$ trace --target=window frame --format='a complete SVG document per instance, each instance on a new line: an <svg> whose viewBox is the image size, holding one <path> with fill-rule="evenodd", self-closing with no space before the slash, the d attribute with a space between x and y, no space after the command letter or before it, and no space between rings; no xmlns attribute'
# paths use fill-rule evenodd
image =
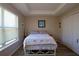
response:
<svg viewBox="0 0 79 59"><path fill-rule="evenodd" d="M0 6L2 15L1 16L2 21L0 22L2 22L1 27L3 32L4 32L4 28L7 28L3 26L4 24L4 10L5 10L11 13L16 16L16 20L17 26L16 24L17 28L16 26L17 32L17 38L12 38L17 40L9 40L12 42L6 41L4 43L0 44L0 51L1 51L6 48L10 46L16 42L18 42L19 36L19 29L18 31L19 26L18 15L17 15L10 11ZM5 35L4 36L6 35L3 33L1 33ZM12 26L12 28L13 28L13 27ZM14 28L15 28L15 27L14 26Z"/></svg>

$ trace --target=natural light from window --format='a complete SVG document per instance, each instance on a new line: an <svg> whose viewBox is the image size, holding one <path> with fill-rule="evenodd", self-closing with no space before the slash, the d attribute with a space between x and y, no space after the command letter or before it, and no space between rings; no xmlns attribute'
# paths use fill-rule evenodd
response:
<svg viewBox="0 0 79 59"><path fill-rule="evenodd" d="M5 9L1 7L0 8L0 47L3 47L7 45L8 44L12 43L12 42L17 40L18 38L18 16L13 13L8 11Z"/></svg>

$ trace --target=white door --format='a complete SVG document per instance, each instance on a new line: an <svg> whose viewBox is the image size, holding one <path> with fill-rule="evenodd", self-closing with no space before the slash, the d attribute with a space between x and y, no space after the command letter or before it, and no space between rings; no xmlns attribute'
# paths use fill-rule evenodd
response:
<svg viewBox="0 0 79 59"><path fill-rule="evenodd" d="M62 32L63 37L62 35L63 39L63 42L68 46L71 48L72 48L73 42L73 27L72 23L73 25L72 16L71 16L63 20L62 21L62 26L63 30L62 28L63 34Z"/></svg>
<svg viewBox="0 0 79 59"><path fill-rule="evenodd" d="M79 13L74 15L73 16L74 26L73 24L74 28L73 26L74 31L73 32L74 34L73 45L75 52L79 54Z"/></svg>
<svg viewBox="0 0 79 59"><path fill-rule="evenodd" d="M67 44L68 39L67 41L67 34L66 36L67 31L66 33L67 28L66 24L66 20L62 20L62 40L64 44Z"/></svg>

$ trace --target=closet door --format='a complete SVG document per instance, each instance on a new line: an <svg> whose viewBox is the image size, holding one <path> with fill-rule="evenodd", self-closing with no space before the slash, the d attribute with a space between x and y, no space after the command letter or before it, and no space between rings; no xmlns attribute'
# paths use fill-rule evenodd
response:
<svg viewBox="0 0 79 59"><path fill-rule="evenodd" d="M62 25L63 30L61 31L63 31L62 35L64 36L62 36L63 38L64 45L65 43L68 47L72 48L73 46L73 23L72 16L68 16L70 17L64 19L62 22L63 22Z"/></svg>
<svg viewBox="0 0 79 59"><path fill-rule="evenodd" d="M75 51L79 54L79 13L74 15L73 16L74 26L73 30L74 28L74 33L73 46Z"/></svg>
<svg viewBox="0 0 79 59"><path fill-rule="evenodd" d="M62 40L64 44L67 44L68 39L67 38L67 25L66 24L67 20L62 20Z"/></svg>
<svg viewBox="0 0 79 59"><path fill-rule="evenodd" d="M74 32L73 25L74 21L72 20L72 16L69 16L66 20L68 21L66 22L67 24L66 23L67 28L66 32L67 30L67 43L70 48L74 47L73 46L73 33L74 35L73 30Z"/></svg>

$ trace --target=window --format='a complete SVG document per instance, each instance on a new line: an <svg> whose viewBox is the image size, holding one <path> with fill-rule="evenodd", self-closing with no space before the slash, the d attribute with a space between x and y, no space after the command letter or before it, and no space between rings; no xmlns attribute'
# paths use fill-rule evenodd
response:
<svg viewBox="0 0 79 59"><path fill-rule="evenodd" d="M2 27L1 29L2 23L2 18L1 7L0 10L0 47L2 47L1 43L2 45L2 38L3 40L2 35Z"/></svg>
<svg viewBox="0 0 79 59"><path fill-rule="evenodd" d="M2 23L1 22L2 22L1 17L2 13L1 12L1 7L0 9L0 28Z"/></svg>
<svg viewBox="0 0 79 59"><path fill-rule="evenodd" d="M18 16L10 12L5 9L4 10L1 6L0 8L0 47L2 47L6 46L6 45L11 43L12 42L17 40L18 38Z"/></svg>

